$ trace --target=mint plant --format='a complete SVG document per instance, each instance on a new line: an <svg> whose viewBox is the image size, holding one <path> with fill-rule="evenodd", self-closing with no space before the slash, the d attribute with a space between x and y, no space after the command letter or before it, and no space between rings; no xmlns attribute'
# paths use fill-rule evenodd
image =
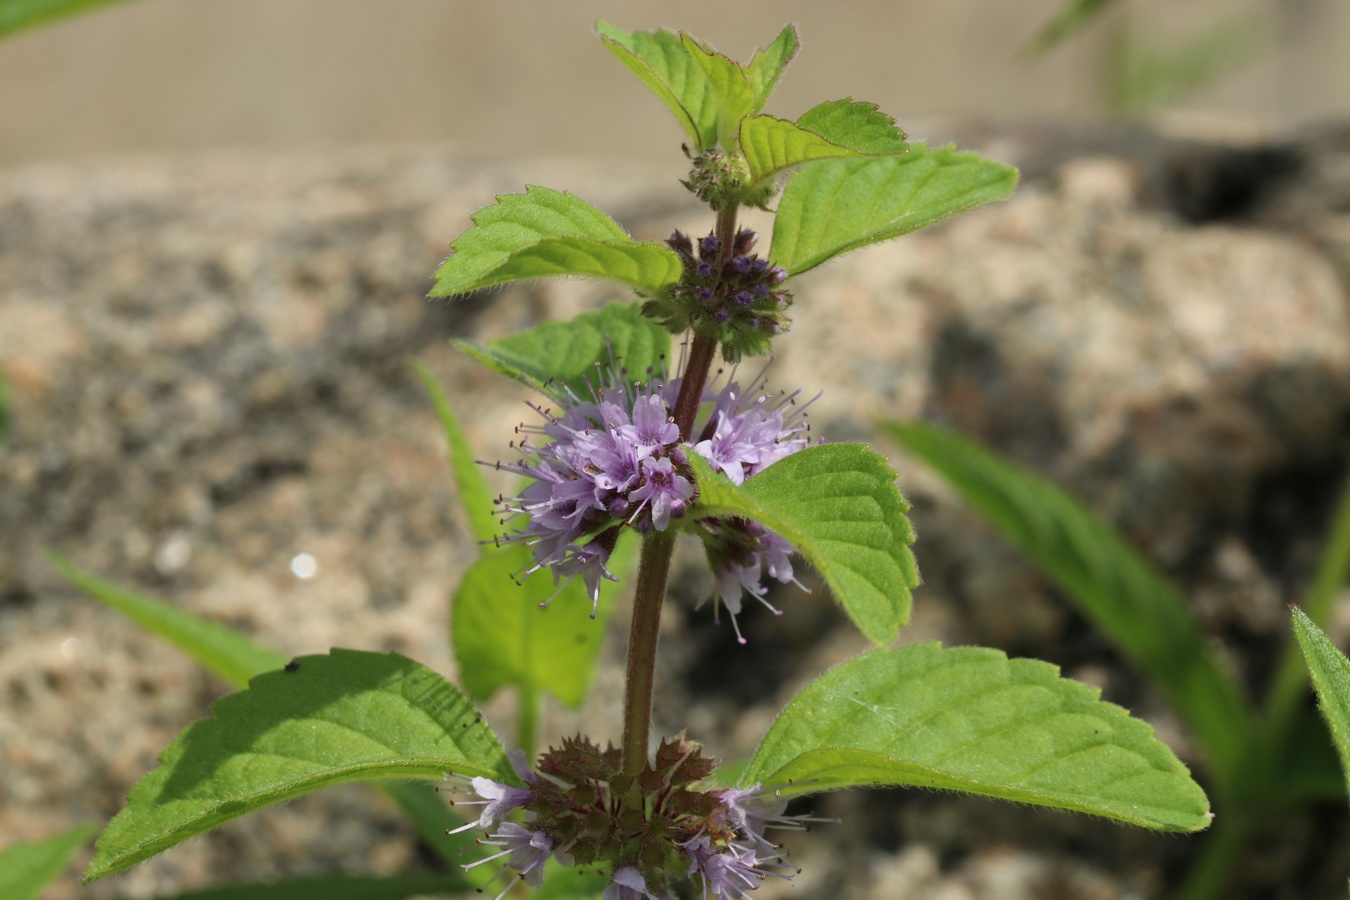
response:
<svg viewBox="0 0 1350 900"><path fill-rule="evenodd" d="M521 487L495 500L444 394L421 368L446 432L452 468L480 554L453 599L453 639L464 688L404 656L341 649L285 661L226 630L103 583L54 558L70 578L247 689L214 703L212 717L185 729L103 832L86 880L113 874L247 812L340 782L382 784L459 873L446 879L504 896L522 881L545 896L672 897L686 880L705 896L743 898L766 878L792 881L797 871L772 833L817 821L788 809L792 798L850 787L917 785L1081 812L1153 829L1190 833L1209 825L1209 799L1149 726L1042 661L1009 659L996 649L895 645L919 583L907 504L884 457L862 444L832 443L807 428L808 389L773 390L764 356L790 327L796 277L848 251L895 238L1012 192L1016 171L971 153L910 142L887 114L854 99L827 101L790 120L761 112L798 45L791 26L743 65L685 34L625 31L600 22L602 44L666 104L685 132L691 167L684 183L713 213L708 234L635 242L611 217L572 194L532 185L479 211L436 273L432 296L454 297L512 282L555 276L599 278L632 290L637 299L462 350L541 394L496 467L521 477ZM747 762L712 760L693 736L650 733L658 636L676 538L699 540L716 582L709 628L726 613L733 653L748 599L766 605L764 580L795 581L795 552L815 569L850 622L878 647L821 675L785 708ZM571 706L583 703L616 586L632 585L622 734L573 736L536 753L538 708L546 693ZM518 692L517 746L508 753L476 705L506 687ZM775 213L767 252L738 215L751 206ZM463 821L415 782L443 781ZM380 884L386 897L427 890L409 882Z"/></svg>

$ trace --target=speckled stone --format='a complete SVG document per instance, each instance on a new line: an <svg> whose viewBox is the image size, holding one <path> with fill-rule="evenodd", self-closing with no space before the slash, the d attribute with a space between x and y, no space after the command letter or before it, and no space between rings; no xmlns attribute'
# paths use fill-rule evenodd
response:
<svg viewBox="0 0 1350 900"><path fill-rule="evenodd" d="M401 651L451 676L446 601L476 550L458 511L437 422L406 360L422 356L442 380L484 460L502 457L527 393L454 352L450 338L483 340L619 298L611 287L579 281L519 286L451 304L424 300L431 273L474 209L528 182L568 188L609 209L639 238L708 227L675 186L674 176L583 165L482 162L414 146L301 156L222 154L0 172L0 365L10 385L12 427L0 455L0 845L110 816L162 748L226 689L177 653L65 586L40 556L50 546L95 573L237 628L288 655L341 646ZM795 327L780 343L771 381L825 395L812 409L813 432L837 440L874 440L878 418L923 418L960 428L1071 487L1179 579L1236 671L1255 684L1266 674L1294 591L1306 581L1350 438L1350 142L1331 129L1280 146L1301 165L1221 216L1204 178L1224 153L1134 132L1116 144L1084 131L1078 144L1028 129L969 130L970 139L1027 171L1016 198L897 242L853 254L796 284ZM882 791L821 797L818 812L844 820L791 843L803 873L796 888L765 884L763 896L923 899L1162 897L1198 843L1063 815L921 792ZM925 581L904 639L986 644L1051 660L1143 715L1194 765L1183 726L1072 609L935 478L884 443L913 502ZM659 661L658 728L688 732L728 758L748 754L780 706L819 671L865 648L818 583L773 593L783 618L746 614L747 649L694 606L711 591L694 549L678 557ZM256 814L83 891L67 876L49 897L139 897L227 880L348 869L389 873L430 860L382 797L353 786ZM1346 837L1343 820L1311 832L1297 822L1255 855L1233 897L1310 897L1345 884L1345 862L1325 848ZM551 709L545 731L618 735L624 628L614 620L591 704L579 712ZM510 697L486 709L509 740ZM314 557L312 578L293 573L297 554ZM1332 632L1344 641L1350 617L1340 615Z"/></svg>

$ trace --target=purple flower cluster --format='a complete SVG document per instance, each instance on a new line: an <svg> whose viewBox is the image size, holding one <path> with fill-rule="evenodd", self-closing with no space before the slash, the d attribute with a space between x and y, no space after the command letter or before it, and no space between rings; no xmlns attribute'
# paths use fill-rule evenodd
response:
<svg viewBox="0 0 1350 900"><path fill-rule="evenodd" d="M525 542L535 561L525 575L548 567L559 584L581 576L596 607L601 579L615 579L606 565L622 527L631 527L642 533L666 530L687 511L696 494L687 454L693 451L737 484L807 445L806 404L796 406L797 394L766 394L763 369L745 388L734 378L719 391L706 390L703 401L711 410L691 442L682 442L671 415L682 380L654 378L643 385L608 380L584 398L565 386L553 393L559 412L532 405L543 424L519 426L524 438L512 446L523 455L518 462L497 465L532 479L518 496L499 500L507 516L529 519L522 529L499 536L498 543ZM742 519L699 520L694 529L705 542L717 581L718 598L736 618L744 591L764 602L763 573L786 583L794 580L788 543L766 529Z"/></svg>
<svg viewBox="0 0 1350 900"><path fill-rule="evenodd" d="M577 738L541 757L542 776L526 771L514 754L513 761L528 786L516 787L482 778L446 777L478 796L484 811L478 819L457 831L481 827L487 834L478 844L501 848L497 853L464 866L470 868L506 857L502 874L515 871L498 900L519 880L539 886L545 861L552 855L565 865L613 865L611 881L601 900L666 900L673 897L666 884L669 872L682 872L702 886L702 896L742 900L768 876L791 881L797 873L779 847L764 835L769 828L801 830L815 818L783 815L786 802L776 791L758 788L701 790L697 787L711 770L711 761L702 756L697 745L681 740L664 742L646 778L637 778L637 784L657 784L650 796L635 801L626 797L634 783L627 778L622 794L614 792L610 781L619 777L617 759ZM523 809L525 825L503 820L516 808Z"/></svg>

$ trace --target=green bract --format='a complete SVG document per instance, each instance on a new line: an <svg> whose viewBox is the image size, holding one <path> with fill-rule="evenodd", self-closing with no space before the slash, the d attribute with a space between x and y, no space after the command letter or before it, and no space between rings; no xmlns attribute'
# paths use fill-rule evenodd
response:
<svg viewBox="0 0 1350 900"><path fill-rule="evenodd" d="M1153 736L1152 728L1117 706L1100 701L1098 689L1059 677L1056 667L1034 660L1010 660L998 651L981 648L944 649L931 643L871 652L829 671L796 697L773 724L740 781L778 787L787 796L854 786L907 785L961 791L995 798L1079 811L1160 830L1193 831L1207 827L1211 818L1206 797L1174 754Z"/></svg>

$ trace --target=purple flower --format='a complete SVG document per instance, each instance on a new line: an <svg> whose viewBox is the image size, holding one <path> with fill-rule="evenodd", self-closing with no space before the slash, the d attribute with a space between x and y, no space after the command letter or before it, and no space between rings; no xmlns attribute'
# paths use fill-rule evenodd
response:
<svg viewBox="0 0 1350 900"><path fill-rule="evenodd" d="M480 845L503 847L499 852L463 866L467 870L503 857L508 857L506 865L496 877L508 871L516 871L517 878L508 880L506 887L497 895L496 900L501 900L519 880L537 888L542 882L544 864L554 849L554 840L542 830L532 830L516 823L506 822L501 825L498 832L478 841Z"/></svg>
<svg viewBox="0 0 1350 900"><path fill-rule="evenodd" d="M447 773L445 779L462 787L466 787L482 799L478 800L460 801L459 805L483 805L484 809L479 818L446 833L451 834L475 828L489 831L502 821L509 812L526 804L532 799L533 793L531 787L516 787L481 777L469 779ZM524 751L518 749L510 752L508 756L515 771L528 784L533 784L539 777L529 769Z"/></svg>
<svg viewBox="0 0 1350 900"><path fill-rule="evenodd" d="M659 897L651 893L647 888L645 880L637 868L633 866L622 866L615 869L612 882L602 891L601 900L670 900L669 896Z"/></svg>
<svg viewBox="0 0 1350 900"><path fill-rule="evenodd" d="M544 422L517 429L526 437L515 446L523 456L519 462L497 465L533 479L517 496L499 501L508 518L525 518L523 528L498 537L498 543L524 542L534 558L525 575L549 568L557 585L581 576L596 609L601 579L615 579L606 566L621 528L632 527L640 532L665 531L686 513L696 493L686 453L693 451L738 485L777 461L808 446L805 410L810 404L797 405L798 393L771 395L765 391L764 369L744 387L734 378L718 391L706 391L703 400L711 409L694 442L684 444L671 415L682 380L654 378L644 386L608 380L599 385L593 397L580 397L565 387L553 393L559 412L530 405ZM753 522L723 519L698 522L695 529L707 544L718 587L718 602L731 612L734 628L746 592L768 605L760 581L764 574L786 583L794 581L788 542Z"/></svg>

